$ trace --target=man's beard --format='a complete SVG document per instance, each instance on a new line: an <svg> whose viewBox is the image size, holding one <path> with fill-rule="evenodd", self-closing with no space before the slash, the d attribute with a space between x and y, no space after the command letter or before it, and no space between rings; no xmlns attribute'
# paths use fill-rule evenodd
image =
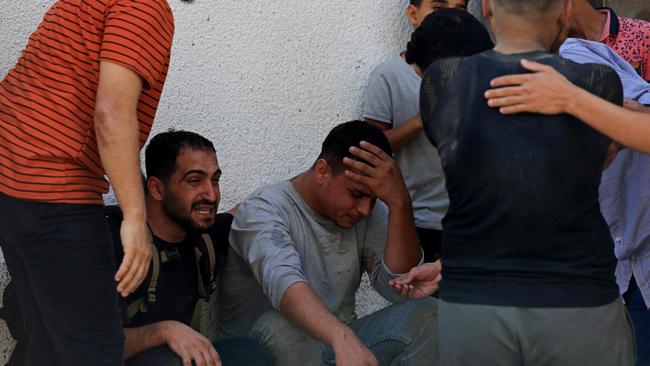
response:
<svg viewBox="0 0 650 366"><path fill-rule="evenodd" d="M216 203L206 200L201 200L193 202L189 211L187 213L184 208L179 206L180 201L173 196L166 196L162 203L163 210L170 219L186 231L189 232L197 232L204 233L209 231L214 224L214 220L207 226L203 226L191 219L191 214L194 210L196 206L203 205L214 205L216 211Z"/></svg>

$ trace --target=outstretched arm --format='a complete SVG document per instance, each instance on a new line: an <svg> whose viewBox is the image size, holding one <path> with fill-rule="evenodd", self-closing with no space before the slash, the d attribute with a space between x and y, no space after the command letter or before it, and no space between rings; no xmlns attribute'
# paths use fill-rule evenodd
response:
<svg viewBox="0 0 650 366"><path fill-rule="evenodd" d="M540 64L532 61L522 60L522 66L534 73L504 76L495 79L490 83L494 89L488 90L485 95L491 107L498 108L502 114L512 114L528 112L532 113L553 114L568 113L588 124L603 134L628 147L644 153L650 153L650 114L623 108L611 103L572 84L563 76L550 66Z"/></svg>
<svg viewBox="0 0 650 366"><path fill-rule="evenodd" d="M407 273L395 279L390 281L390 285L402 296L409 299L419 299L429 296L438 290L438 285L441 279L441 262L439 260L433 263L425 263L412 269Z"/></svg>

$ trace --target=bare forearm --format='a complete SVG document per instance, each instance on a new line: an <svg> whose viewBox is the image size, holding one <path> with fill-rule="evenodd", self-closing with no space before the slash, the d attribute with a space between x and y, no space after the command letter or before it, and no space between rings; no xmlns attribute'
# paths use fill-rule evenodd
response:
<svg viewBox="0 0 650 366"><path fill-rule="evenodd" d="M132 219L142 221L146 218L143 187L141 177L139 149L139 130L137 117L135 111L125 111L112 113L98 114L95 124L97 136L98 147L102 163L126 219Z"/></svg>
<svg viewBox="0 0 650 366"><path fill-rule="evenodd" d="M421 259L421 251L414 223L413 211L407 191L403 200L389 205L388 227L386 249L384 255L384 261L392 273L404 273L408 271L419 263Z"/></svg>
<svg viewBox="0 0 650 366"><path fill-rule="evenodd" d="M165 322L159 322L141 327L133 328L124 328L125 342L124 358L125 360L137 354L146 350L166 344L166 340L164 332L165 328Z"/></svg>
<svg viewBox="0 0 650 366"><path fill-rule="evenodd" d="M366 118L366 121L382 129L388 140L394 153L400 151L403 147L414 139L422 130L422 124L420 116L418 114L399 126L390 129L388 124Z"/></svg>
<svg viewBox="0 0 650 366"><path fill-rule="evenodd" d="M289 287L282 296L280 303L280 309L281 313L298 326L303 329L314 338L333 347L337 341L343 338L352 331L329 311L324 303L316 292L306 283L302 282L298 282Z"/></svg>
<svg viewBox="0 0 650 366"><path fill-rule="evenodd" d="M650 114L625 109L598 97L582 89L576 87L575 92L572 96L566 107L566 112L580 119L595 129L623 145L647 154L650 153Z"/></svg>

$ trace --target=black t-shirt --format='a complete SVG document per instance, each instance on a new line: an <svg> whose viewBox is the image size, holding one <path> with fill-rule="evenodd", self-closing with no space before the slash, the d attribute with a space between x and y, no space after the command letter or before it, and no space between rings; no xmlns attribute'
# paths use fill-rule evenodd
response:
<svg viewBox="0 0 650 366"><path fill-rule="evenodd" d="M526 72L520 65L520 59L524 58L551 65L575 84L614 103L623 104L622 84L615 72L607 66L591 64L580 65L542 51L506 56L491 50L471 57L441 60L430 67L424 75L421 93L421 111L427 136L438 147L443 165L451 205L443 222L442 256L443 274L439 297L450 302L530 307L587 307L607 304L619 296L614 275L616 261L613 251L614 246L607 225L600 212L598 190L607 149L611 141L587 125L568 115L548 116L533 114L501 115L497 109L489 108L484 95L492 79L499 76Z"/></svg>
<svg viewBox="0 0 650 366"><path fill-rule="evenodd" d="M151 267L148 275L135 292L119 302L122 309L124 327L131 327L142 326L165 320L174 320L189 325L191 324L196 303L199 299L198 274L195 253L195 248L203 243L200 233L188 233L184 241L180 243L168 243L154 235L154 244L160 253L166 253L161 258L160 269L156 291L156 302L148 306L146 314L139 312L132 318L128 320L127 309L128 305L140 298L145 297L150 283ZM212 240L217 258L215 272L219 272L229 245L228 238L233 217L225 213L217 215L214 226L209 233ZM119 234L121 220L121 216L107 215L115 246L116 263L121 263L123 256L123 252ZM113 206L106 210L116 210Z"/></svg>

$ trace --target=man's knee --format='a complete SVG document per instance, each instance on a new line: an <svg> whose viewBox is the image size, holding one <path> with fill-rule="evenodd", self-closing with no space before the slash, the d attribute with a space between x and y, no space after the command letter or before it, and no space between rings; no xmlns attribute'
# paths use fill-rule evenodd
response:
<svg viewBox="0 0 650 366"><path fill-rule="evenodd" d="M277 365L281 361L284 363L289 363L301 362L294 357L308 357L311 359L319 358L322 351L321 344L309 335L298 328L285 317L276 310L268 310L258 319L249 333L250 337L264 345L271 352Z"/></svg>
<svg viewBox="0 0 650 366"><path fill-rule="evenodd" d="M400 364L411 365L425 364L430 365L437 365L437 299L427 298L420 300L413 300L394 305L351 324L352 328L382 364L392 364L396 362Z"/></svg>
<svg viewBox="0 0 650 366"><path fill-rule="evenodd" d="M183 364L182 359L175 354L167 345L161 346L144 351L126 360L125 366L182 366Z"/></svg>
<svg viewBox="0 0 650 366"><path fill-rule="evenodd" d="M271 354L267 348L257 341L250 338L242 337L236 338L226 338L212 343L220 356L224 366L273 366L273 359Z"/></svg>
<svg viewBox="0 0 650 366"><path fill-rule="evenodd" d="M275 310L268 310L257 320L250 332L250 337L265 345L279 347L286 344L289 348L293 344L300 344L308 340L312 340L312 338L298 328L279 312Z"/></svg>
<svg viewBox="0 0 650 366"><path fill-rule="evenodd" d="M398 307L392 316L395 318L400 319L403 324L403 329L412 334L436 334L438 309L438 300L434 298L429 297L422 299L407 301L394 306Z"/></svg>

